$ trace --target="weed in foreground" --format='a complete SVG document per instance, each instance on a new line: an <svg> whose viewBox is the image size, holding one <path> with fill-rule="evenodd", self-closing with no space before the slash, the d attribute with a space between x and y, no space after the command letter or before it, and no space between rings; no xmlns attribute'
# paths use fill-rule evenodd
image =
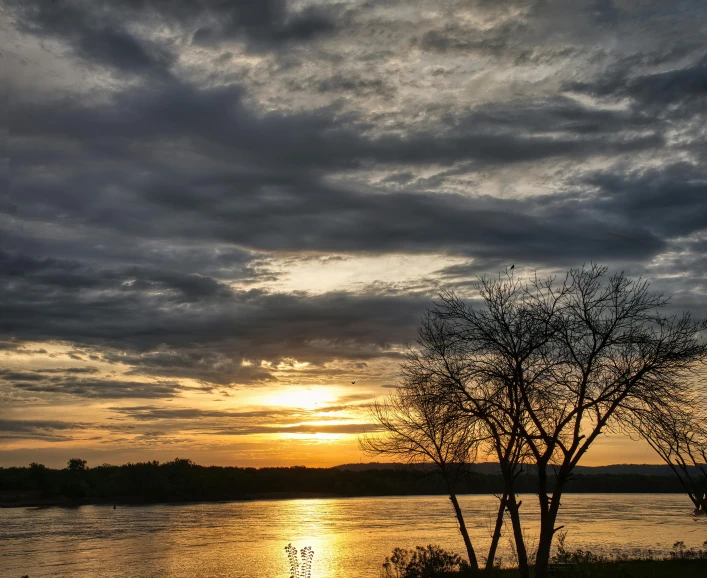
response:
<svg viewBox="0 0 707 578"><path fill-rule="evenodd" d="M302 548L299 553L296 547L295 547L290 543L285 548L290 566L290 578L311 578L311 571L312 561L314 553L313 549L309 546Z"/></svg>

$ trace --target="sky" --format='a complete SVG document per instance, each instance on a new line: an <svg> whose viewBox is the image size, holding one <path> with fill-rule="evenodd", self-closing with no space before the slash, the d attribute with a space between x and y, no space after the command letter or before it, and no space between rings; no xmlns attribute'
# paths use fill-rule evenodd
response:
<svg viewBox="0 0 707 578"><path fill-rule="evenodd" d="M303 1L267 0L5 0L0 21L0 60L5 98L0 197L0 465L62 464L77 456L93 465L183 457L203 464L327 466L373 459L358 452L357 435L374 428L365 406L398 383L398 367L423 314L441 287L470 297L473 279L515 265L516 276L553 274L592 261L650 280L654 289L672 295L671 307L704 316L707 285L707 4L702 0L475 0ZM642 444L623 437L603 436L582 462L587 465L658 462Z"/></svg>

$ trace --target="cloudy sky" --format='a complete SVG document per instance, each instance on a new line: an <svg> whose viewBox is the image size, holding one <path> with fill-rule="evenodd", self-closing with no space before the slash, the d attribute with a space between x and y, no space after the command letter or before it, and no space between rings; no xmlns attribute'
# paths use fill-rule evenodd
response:
<svg viewBox="0 0 707 578"><path fill-rule="evenodd" d="M0 198L0 464L19 466L36 460L56 467L75 455L96 464L187 457L201 463L245 465L329 465L360 460L355 437L370 421L362 407L394 384L405 343L412 341L421 314L441 286L468 293L470 279L515 264L519 274L556 272L592 260L651 279L654 288L673 294L673 306L704 315L707 265L707 4L702 0L467 0L392 0L381 2L350 0L5 0L0 21L0 58L7 101ZM587 458L586 464L656 461L643 447L623 438L604 438Z"/></svg>

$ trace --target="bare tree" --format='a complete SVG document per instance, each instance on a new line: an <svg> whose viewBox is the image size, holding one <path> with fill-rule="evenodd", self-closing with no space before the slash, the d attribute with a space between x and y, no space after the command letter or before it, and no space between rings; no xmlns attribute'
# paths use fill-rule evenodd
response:
<svg viewBox="0 0 707 578"><path fill-rule="evenodd" d="M370 454L385 455L400 458L411 464L429 465L440 474L446 486L465 545L471 569L476 575L480 570L475 550L470 539L456 493L457 484L467 472L468 465L476 460L478 448L483 441L477 421L462 413L453 405L440 403L435 394L437 388L426 375L417 372L407 363L403 368L404 384L400 386L384 401L375 403L370 407L373 418L382 428L384 436L363 435L359 441L362 450ZM494 534L491 550L494 556L502 523L503 505L501 505L501 519ZM493 558L487 558L487 567L493 567Z"/></svg>
<svg viewBox="0 0 707 578"><path fill-rule="evenodd" d="M695 389L682 399L671 399L669 404L662 399L660 405L642 403L630 408L630 414L626 420L629 425L629 431L637 432L656 452L675 474L694 506L694 514L700 516L707 515L707 426L704 403L704 392Z"/></svg>
<svg viewBox="0 0 707 578"><path fill-rule="evenodd" d="M470 361L469 343L463 331L455 319L441 314L439 308L429 312L423 317L418 339L418 350L410 354L404 370L409 375L423 375L434 388L434 397L440 405L451 407L475 421L479 429L478 438L486 440L485 453L499 462L504 484L504 492L499 509L492 541L487 560L487 571L491 569L502 524L504 509L509 513L516 546L519 567L523 576L530 572L520 519L519 510L522 503L516 496L515 481L523 471L523 461L527 447L522 436L522 406L512 390L504 382L488 372L483 372ZM452 294L442 294L442 301L453 298Z"/></svg>
<svg viewBox="0 0 707 578"><path fill-rule="evenodd" d="M494 280L482 277L473 287L483 307L473 308L451 292L443 293L435 307L423 321L420 352L415 359L420 370L436 377L435 383L440 390L436 397L440 403L453 404L480 421L493 441L509 492L509 513L513 522L521 576L530 576L517 503L514 498L513 483L517 471L506 471L514 456L527 460L537 474L540 517L540 533L535 562L535 577L545 578L563 490L577 464L603 430L622 423L640 401L670 410L670 400L679 400L689 385L691 372L707 357L707 348L697 335L706 326L687 315L669 317L661 312L668 302L663 296L649 293L647 282L630 280L622 274L608 276L606 267L594 265L569 271L560 284L553 278L522 283L510 271Z"/></svg>

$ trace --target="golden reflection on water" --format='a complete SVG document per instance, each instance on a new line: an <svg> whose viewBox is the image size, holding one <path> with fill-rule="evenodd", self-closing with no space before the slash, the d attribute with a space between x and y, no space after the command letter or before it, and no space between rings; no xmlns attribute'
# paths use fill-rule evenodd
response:
<svg viewBox="0 0 707 578"><path fill-rule="evenodd" d="M322 575L316 571L326 565L329 576L346 576L345 570L346 548L351 541L337 532L331 521L341 516L341 502L333 500L301 500L288 503L289 516L295 527L290 530L292 538L287 540L300 550L306 546L310 546L314 549L313 570L313 577Z"/></svg>
<svg viewBox="0 0 707 578"><path fill-rule="evenodd" d="M433 542L461 554L464 550L448 500L445 496L283 500L222 503L139 506L134 507L86 506L80 508L0 509L0 568L9 576L137 578L167 577L172 578L287 578L290 572L284 547L290 542L299 549L310 545L314 550L312 578L378 578L381 563L394 547L412 548ZM707 537L707 522L691 520L688 500L683 495L574 495L564 497L560 523L567 525L569 547L590 549L596 552L668 550L676 540L683 540L688 548L701 545ZM490 520L498 503L493 496L461 496L469 529L481 557L490 540ZM501 540L500 553L505 563L512 561L508 538ZM531 543L536 532L531 518L527 530ZM528 505L533 496L524 497Z"/></svg>

